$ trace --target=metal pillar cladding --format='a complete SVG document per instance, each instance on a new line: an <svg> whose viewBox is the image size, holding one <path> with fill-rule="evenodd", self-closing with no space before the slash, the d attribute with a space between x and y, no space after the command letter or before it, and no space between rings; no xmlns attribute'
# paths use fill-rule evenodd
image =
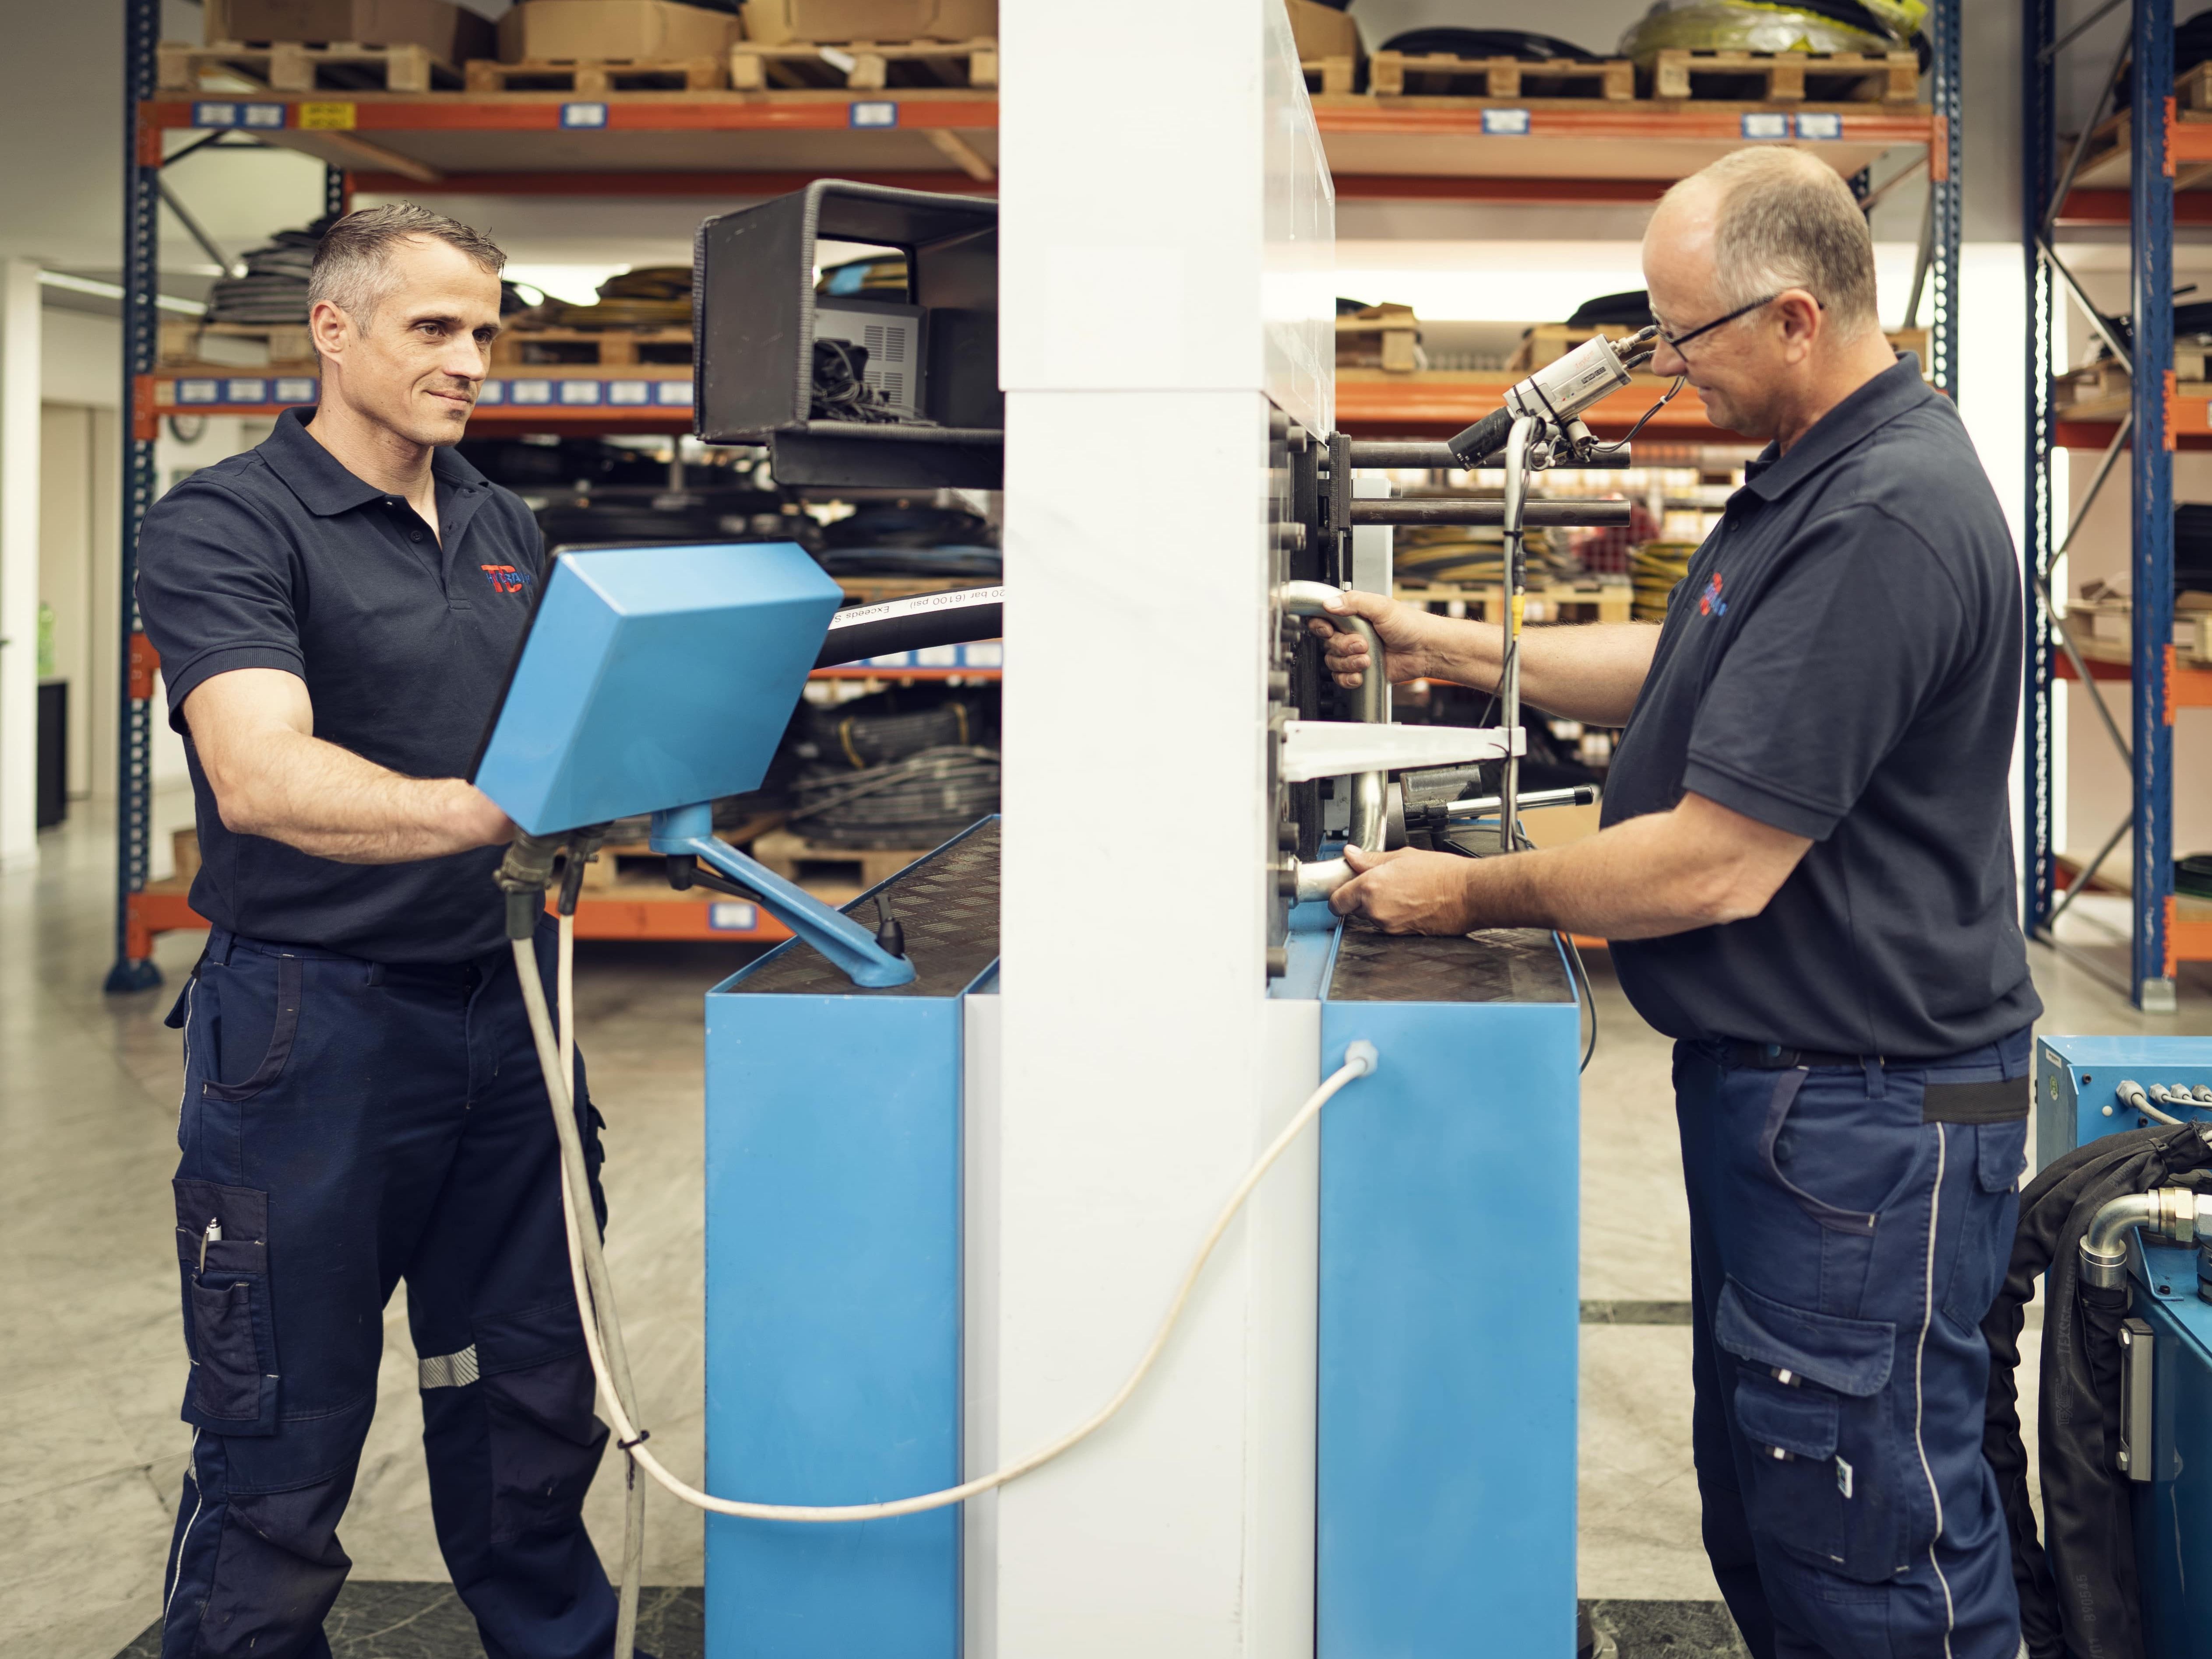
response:
<svg viewBox="0 0 2212 1659"><path fill-rule="evenodd" d="M1958 319L1962 202L1961 0L1936 0L1929 13L1932 104L1944 120L1944 177L1935 178L1935 157L1930 155L1929 251L1929 275L1931 295L1929 378L1939 390L1955 399L1958 394Z"/></svg>
<svg viewBox="0 0 2212 1659"><path fill-rule="evenodd" d="M2021 204L2027 324L2025 357L2027 471L2023 547L2024 691L2021 762L2022 842L2021 848L2023 933L2034 939L2050 921L2056 888L2054 830L2054 620L2040 595L2051 575L2055 545L2052 384L2057 301L2056 278L2042 252L2056 180L2055 67L2056 0L2022 0L2021 92L2023 131Z"/></svg>
<svg viewBox="0 0 2212 1659"><path fill-rule="evenodd" d="M160 984L161 975L150 959L131 956L131 898L148 880L151 825L151 723L155 714L149 695L139 695L139 623L135 584L138 529L157 492L155 441L136 436L135 413L140 386L156 365L160 165L145 165L141 148L140 108L154 94L161 0L125 0L124 75L124 182L121 428L124 477L121 521L116 819L116 888L113 921L115 957L104 983L108 993L141 990Z"/></svg>
<svg viewBox="0 0 2212 1659"><path fill-rule="evenodd" d="M2173 175L2167 135L2173 104L2173 0L2135 0L2130 136L2131 297L2134 322L2131 468L2133 491L2132 629L2135 851L2132 871L2134 918L2130 981L2136 1006L2147 1012L2172 1013L2175 1007L2174 963L2169 930L2173 886L2172 839L2172 714L2166 668L2173 659L2173 512L2168 398L2173 379L2172 254Z"/></svg>
<svg viewBox="0 0 2212 1659"><path fill-rule="evenodd" d="M1313 1045L1296 1054L1267 1009L1267 938L1278 860L1269 790L1267 659L1278 623L1272 602L1270 422L1286 417L1315 441L1333 430L1334 195L1286 12L1278 0L1125 0L1105 30L1093 9L1056 0L1002 0L1000 381L1006 392L1006 520L1009 676L1004 708L1006 848L996 1377L997 1445L1011 1453L1044 1443L1112 1395L1226 1194L1312 1085ZM1313 1547L1278 1498L1312 1462L1311 1261L1261 1247L1241 1224L1224 1237L1156 1376L1098 1439L998 1494L989 1643L1007 1659L1269 1659L1311 1650ZM1135 450L1152 458L1140 525L1099 501L1101 459ZM1122 925L1083 893L1087 872L1126 870L1142 856L1144 925ZM1125 641L1134 632L1194 641L1169 672L1130 677ZM1069 812L1073 799L1155 803L1161 830L1137 843L1115 814ZM1143 119L1128 119L1131 86L1146 87ZM969 1659L989 1659L971 1613Z"/></svg>

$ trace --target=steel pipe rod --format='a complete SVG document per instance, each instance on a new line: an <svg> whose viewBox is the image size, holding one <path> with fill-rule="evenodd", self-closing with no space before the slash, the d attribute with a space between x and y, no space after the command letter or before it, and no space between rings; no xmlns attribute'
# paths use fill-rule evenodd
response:
<svg viewBox="0 0 2212 1659"><path fill-rule="evenodd" d="M1477 526L1502 526L1505 521L1505 502L1497 499L1395 499L1392 500L1355 500L1351 506L1353 525L1415 526L1454 525ZM1527 501L1521 522L1527 527L1624 527L1630 525L1632 504L1626 501L1587 501L1554 499Z"/></svg>
<svg viewBox="0 0 2212 1659"><path fill-rule="evenodd" d="M1429 470L1465 470L1469 464L1444 443L1353 440L1350 447L1351 465L1357 469L1416 468ZM1624 470L1634 465L1629 447L1626 444L1602 451L1587 462L1569 459L1554 461L1547 470Z"/></svg>

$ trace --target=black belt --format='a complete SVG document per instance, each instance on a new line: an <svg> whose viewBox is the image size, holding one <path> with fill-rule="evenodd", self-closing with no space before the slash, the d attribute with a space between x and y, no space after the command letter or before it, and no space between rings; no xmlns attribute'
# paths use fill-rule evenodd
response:
<svg viewBox="0 0 2212 1659"><path fill-rule="evenodd" d="M1951 1083L1930 1082L1923 1089L1923 1121L1969 1124L2007 1122L2026 1118L2032 1099L2032 1078L2025 1075L2015 1079ZM1869 1062L1867 1056L1734 1042L1723 1045L1724 1062L1729 1066L1746 1069L1863 1068Z"/></svg>

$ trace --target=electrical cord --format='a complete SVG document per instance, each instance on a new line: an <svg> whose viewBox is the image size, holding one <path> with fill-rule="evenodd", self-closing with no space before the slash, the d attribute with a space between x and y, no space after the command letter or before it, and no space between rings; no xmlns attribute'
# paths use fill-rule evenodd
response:
<svg viewBox="0 0 2212 1659"><path fill-rule="evenodd" d="M1149 1375L1174 1330L1214 1249L1261 1179L1340 1090L1376 1070L1380 1057L1373 1044L1362 1039L1348 1046L1344 1063L1316 1088L1237 1185L1194 1255L1151 1342L1117 1392L1093 1415L1050 1443L998 1470L943 1491L875 1504L825 1506L769 1504L715 1497L673 1476L648 1449L649 1431L638 1427L636 1400L595 1216L589 1210L589 1182L573 1099L574 1006L565 995L561 1001L561 1031L556 1035L532 940L524 937L509 940L560 1146L564 1222L572 1278L586 1352L619 1446L629 1460L631 1487L626 1522L623 1583L614 1659L630 1659L634 1642L636 1595L642 1560L642 1490L634 1478L639 1468L686 1504L711 1512L753 1519L809 1523L848 1522L881 1519L946 1507L990 1492L1047 1463L1082 1442L1114 1417ZM556 984L572 981L573 917L561 918L562 957Z"/></svg>

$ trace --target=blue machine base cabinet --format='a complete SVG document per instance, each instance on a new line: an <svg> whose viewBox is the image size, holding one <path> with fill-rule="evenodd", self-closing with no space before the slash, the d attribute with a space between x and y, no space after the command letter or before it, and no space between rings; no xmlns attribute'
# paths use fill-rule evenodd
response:
<svg viewBox="0 0 2212 1659"><path fill-rule="evenodd" d="M1317 1659L1454 1659L1474 1651L1565 1659L1574 1652L1578 1012L1559 947L1548 933L1501 933L1437 941L1344 933L1316 905L1292 940L1292 975L1273 994L1319 1000L1323 1074L1361 1037L1382 1051L1381 1069L1339 1097L1322 1116L1316 1545ZM996 990L998 823L988 820L888 883L917 974L910 985L863 991L796 939L707 995L707 1476L714 1492L795 1504L867 1503L943 1488L961 1480L963 1002ZM708 1659L957 1659L963 1646L961 1516L951 1509L862 1525L793 1525L708 1517L706 1635Z"/></svg>

